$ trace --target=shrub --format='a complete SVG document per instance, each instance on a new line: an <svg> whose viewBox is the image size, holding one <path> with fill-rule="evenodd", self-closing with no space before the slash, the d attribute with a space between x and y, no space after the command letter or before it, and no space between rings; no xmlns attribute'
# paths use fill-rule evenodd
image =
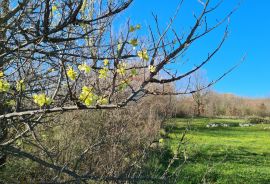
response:
<svg viewBox="0 0 270 184"><path fill-rule="evenodd" d="M83 176L87 171L91 171L89 178L93 177L100 178L113 177L117 178L122 177L131 177L141 172L140 166L146 156L146 151L154 140L159 140L159 132L162 120L160 117L164 116L165 111L164 108L169 106L163 101L158 101L149 96L146 101L140 102L124 109L84 111L60 113L53 117L49 122L47 118L45 121L50 123L41 124L36 130L35 135L26 137L17 141L17 146L28 152L34 153L35 156L55 165L65 165ZM68 181L72 179L69 176L38 165L25 159L18 159L10 156L5 167L0 173L0 177L6 182L18 182L22 179L27 182L45 182ZM14 179L14 173L18 173ZM25 168L26 164L30 167Z"/></svg>
<svg viewBox="0 0 270 184"><path fill-rule="evenodd" d="M262 117L259 117L256 116L248 118L248 120L247 121L252 124L268 123L270 123L270 121Z"/></svg>

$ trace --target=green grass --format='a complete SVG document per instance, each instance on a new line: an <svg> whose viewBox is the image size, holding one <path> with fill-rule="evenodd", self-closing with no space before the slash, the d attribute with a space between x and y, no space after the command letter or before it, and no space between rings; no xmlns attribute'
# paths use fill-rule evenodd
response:
<svg viewBox="0 0 270 184"><path fill-rule="evenodd" d="M236 126L240 123L244 123L246 120L232 119L218 119L198 118L196 119L173 119L166 123L166 136L163 147L168 149L166 150L172 154L163 155L163 157L159 154L160 163L159 172L164 171L169 160L169 156L172 156L179 144L179 142L185 129L188 128L189 130L185 138L186 143L181 145L179 156L180 160L176 161L170 171L170 173L177 172L177 178L175 183L183 184L194 183L211 183L224 184L243 183L247 184L270 183L270 128L269 130L270 124L257 124L256 126L248 127L242 127ZM205 126L209 123L224 123L231 124L231 127L224 127L208 128ZM186 156L187 160L186 163L180 167Z"/></svg>

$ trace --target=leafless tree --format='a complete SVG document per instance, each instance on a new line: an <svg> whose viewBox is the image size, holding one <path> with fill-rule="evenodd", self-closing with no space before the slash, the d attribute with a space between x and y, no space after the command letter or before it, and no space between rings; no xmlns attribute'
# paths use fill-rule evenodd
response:
<svg viewBox="0 0 270 184"><path fill-rule="evenodd" d="M206 86L208 82L207 81L205 72L201 71L203 70L198 70L192 74L191 81L191 88L197 92L192 93L192 97L194 102L195 102L195 106L194 111L197 116L201 116L204 113L206 104L205 105L206 101L207 94L208 94L210 89L208 88L204 89L204 86Z"/></svg>
<svg viewBox="0 0 270 184"><path fill-rule="evenodd" d="M149 28L150 34L149 39L139 39L136 33L142 27L138 25L132 25L128 20L117 35L113 27L115 23L115 17L123 12L132 4L133 0L23 0L19 1L1 0L0 28L1 32L0 39L0 87L1 103L6 105L1 110L0 120L1 124L1 134L1 142L0 146L1 154L10 155L26 158L41 165L74 178L78 181L89 179L100 179L100 177L91 175L91 171L80 174L65 165L58 165L54 160L46 161L14 144L18 140L24 137L32 136L37 142L35 146L39 148L49 155L50 151L45 149L39 144L36 135L37 127L41 124L48 122L59 112L100 109L110 109L123 108L143 98L148 94L161 95L173 95L194 93L200 89L173 92L164 90L164 85L173 83L188 77L208 63L219 50L228 36L227 26L220 42L212 52L207 54L206 58L200 64L181 75L176 67L173 71L167 68L173 64L181 62L180 57L189 49L190 45L211 32L225 23L234 11L228 12L223 19L212 25L207 24L207 17L219 7L221 3L213 4L208 0L202 3L201 12L195 16L194 24L186 34L181 35L173 29L174 22L182 7L183 0L179 2L175 15L163 31L159 26L158 17L154 16L156 23L156 29ZM206 88L212 85L222 78L234 68L234 67L216 79L201 88ZM114 180L122 178L105 178L105 180ZM174 38L169 37L169 33L174 33Z"/></svg>

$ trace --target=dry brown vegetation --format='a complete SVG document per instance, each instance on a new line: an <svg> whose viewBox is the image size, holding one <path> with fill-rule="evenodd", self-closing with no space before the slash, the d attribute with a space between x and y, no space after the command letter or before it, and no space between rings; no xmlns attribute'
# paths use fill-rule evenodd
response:
<svg viewBox="0 0 270 184"><path fill-rule="evenodd" d="M156 99L150 96L143 101L121 110L97 110L91 112L87 111L60 113L56 116L53 116L49 123L44 123L36 129L33 135L24 137L16 141L16 144L24 150L32 152L35 157L52 163L56 166L63 165L71 169L82 176L86 179L103 180L114 182L121 180L125 181L125 178L138 178L138 181L145 176L141 176L141 172L142 163L146 157L150 144L158 141L160 127L165 118L170 115L169 111L172 107L169 96ZM5 166L6 171L10 170L10 172L6 172L1 175L1 181L5 183L28 182L42 182L75 181L64 168L62 173L58 172L28 161L27 159L13 157L9 157Z"/></svg>
<svg viewBox="0 0 270 184"><path fill-rule="evenodd" d="M202 110L201 116L211 116L209 117L217 116L232 116L237 117L256 116L260 116L264 117L266 116L270 116L270 99L266 98L265 99L261 98L262 99L249 98L241 97L231 94L222 94L211 91L207 93L208 94L204 96L199 100L203 101L201 106ZM197 115L197 104L191 96L183 96L178 98L176 112L178 116L192 116Z"/></svg>

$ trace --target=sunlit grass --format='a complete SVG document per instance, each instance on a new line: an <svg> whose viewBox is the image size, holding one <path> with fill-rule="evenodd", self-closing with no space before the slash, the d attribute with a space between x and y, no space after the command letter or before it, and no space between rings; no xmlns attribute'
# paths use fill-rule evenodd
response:
<svg viewBox="0 0 270 184"><path fill-rule="evenodd" d="M165 139L165 146L173 152L178 147L180 138L187 127L188 131L186 138L187 142L182 147L182 151L179 155L180 159L171 170L172 173L183 161L184 155L183 157L184 151L187 162L179 169L177 182L180 183L232 183L270 183L270 124L259 124L249 127L242 127L236 126L240 123L245 123L245 120L239 119L217 119L200 118L196 119L173 119L168 122L166 128L167 135ZM228 127L206 128L207 123L225 123L233 126Z"/></svg>

